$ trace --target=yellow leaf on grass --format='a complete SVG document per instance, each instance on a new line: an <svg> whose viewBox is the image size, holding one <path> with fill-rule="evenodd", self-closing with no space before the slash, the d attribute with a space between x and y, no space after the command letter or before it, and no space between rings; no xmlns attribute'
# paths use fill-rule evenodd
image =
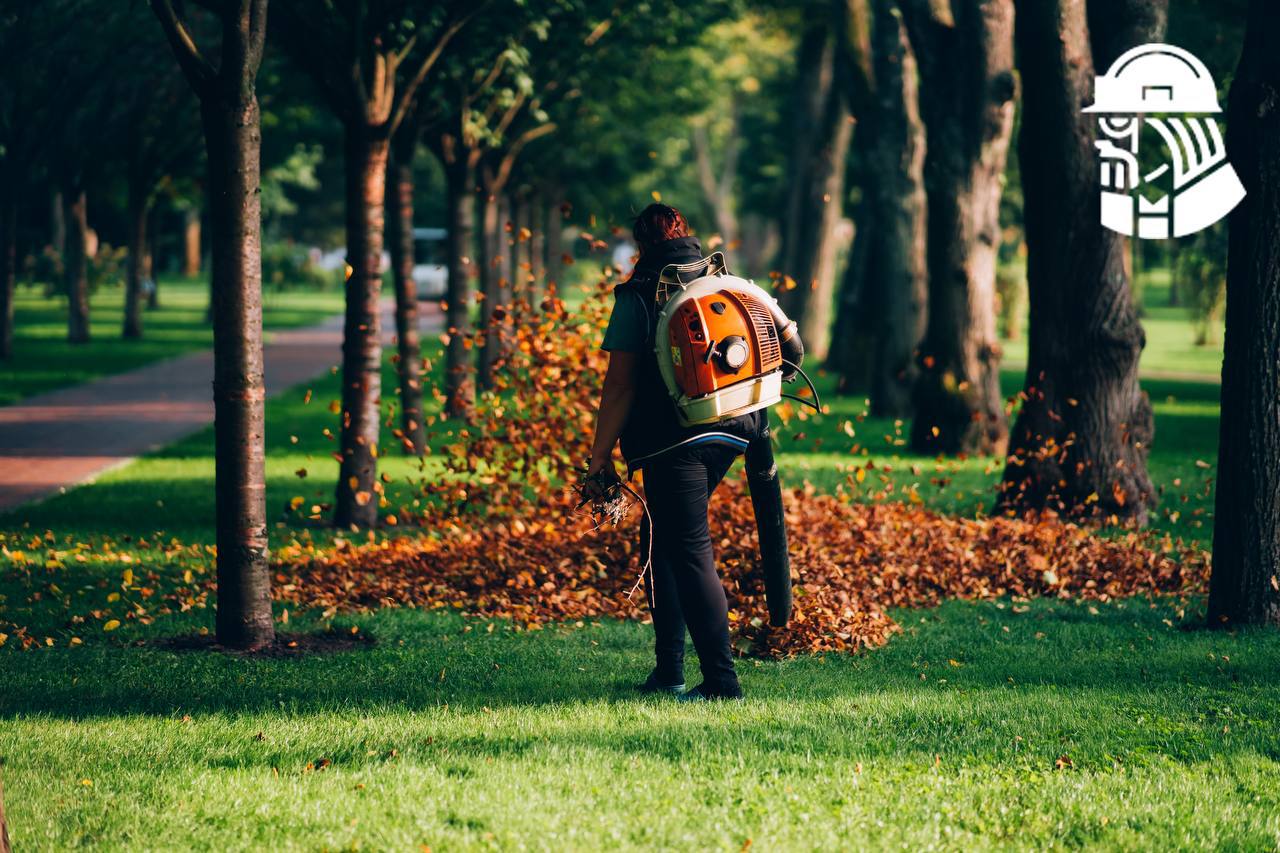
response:
<svg viewBox="0 0 1280 853"><path fill-rule="evenodd" d="M120 627L120 621L116 619L112 619L103 624L103 630L107 632L113 631Z"/></svg>
<svg viewBox="0 0 1280 853"><path fill-rule="evenodd" d="M127 587L133 585L134 576L131 569L126 569L122 575L123 584Z"/></svg>

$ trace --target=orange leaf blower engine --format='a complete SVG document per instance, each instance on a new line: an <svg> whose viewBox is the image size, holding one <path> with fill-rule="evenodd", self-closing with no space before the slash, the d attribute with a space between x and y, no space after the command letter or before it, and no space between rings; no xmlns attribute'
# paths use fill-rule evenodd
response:
<svg viewBox="0 0 1280 853"><path fill-rule="evenodd" d="M705 259L685 265L670 265L661 272L657 293L659 308L654 349L660 371L683 426L713 423L761 409L781 401L783 380L793 380L803 360L803 347L794 322L790 321L774 299L755 283L728 273L723 255L718 252ZM817 407L816 392L812 401L796 397L800 402Z"/></svg>

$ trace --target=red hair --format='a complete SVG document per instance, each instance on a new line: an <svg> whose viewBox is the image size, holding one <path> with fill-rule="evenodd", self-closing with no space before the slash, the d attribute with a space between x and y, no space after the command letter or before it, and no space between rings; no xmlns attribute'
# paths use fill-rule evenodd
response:
<svg viewBox="0 0 1280 853"><path fill-rule="evenodd" d="M645 208L636 218L633 225L633 236L642 253L665 241L689 236L688 224L682 213L674 207L658 203L654 203Z"/></svg>

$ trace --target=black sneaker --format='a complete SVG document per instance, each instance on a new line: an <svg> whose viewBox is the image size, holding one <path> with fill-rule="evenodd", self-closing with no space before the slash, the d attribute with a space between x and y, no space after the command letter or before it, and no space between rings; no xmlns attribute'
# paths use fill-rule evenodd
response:
<svg viewBox="0 0 1280 853"><path fill-rule="evenodd" d="M739 685L728 689L710 687L704 683L692 689L679 694L678 698L682 701L694 702L711 701L741 701L744 697Z"/></svg>
<svg viewBox="0 0 1280 853"><path fill-rule="evenodd" d="M676 683L663 683L658 677L656 669L649 676L646 681L636 687L637 691L644 694L652 694L665 693L679 696L685 693L686 685L683 681Z"/></svg>

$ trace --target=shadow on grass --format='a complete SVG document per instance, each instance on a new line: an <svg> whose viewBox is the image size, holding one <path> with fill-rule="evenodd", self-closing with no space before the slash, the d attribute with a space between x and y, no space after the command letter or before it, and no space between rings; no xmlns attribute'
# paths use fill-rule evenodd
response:
<svg viewBox="0 0 1280 853"><path fill-rule="evenodd" d="M41 714L75 719L133 714L153 715L280 712L303 714L346 709L427 709L445 705L462 710L510 706L637 701L632 685L642 680L650 663L651 629L639 623L604 620L516 633L507 622L475 620L440 611L388 610L334 622L339 635L357 625L377 646L286 659L164 649L160 622L140 646L93 639L81 647L0 653L0 718ZM1027 690L1141 704L1155 694L1183 693L1191 702L1248 688L1277 699L1280 677L1273 664L1280 651L1280 636L1273 632L1226 633L1178 630L1174 605L1134 599L1103 607L1039 600L1019 614L993 603L952 602L936 609L895 613L905 630L884 648L862 655L807 656L781 661L739 661L748 694L757 698L831 702L895 693L928 701L978 694L1025 698ZM198 623L190 616L162 620L167 631L179 622L185 635ZM318 629L321 622L295 619L290 629L306 632ZM686 674L696 682L696 661L689 660ZM1234 707L1247 700L1239 697L1221 701ZM1196 621L1189 607L1185 621Z"/></svg>

